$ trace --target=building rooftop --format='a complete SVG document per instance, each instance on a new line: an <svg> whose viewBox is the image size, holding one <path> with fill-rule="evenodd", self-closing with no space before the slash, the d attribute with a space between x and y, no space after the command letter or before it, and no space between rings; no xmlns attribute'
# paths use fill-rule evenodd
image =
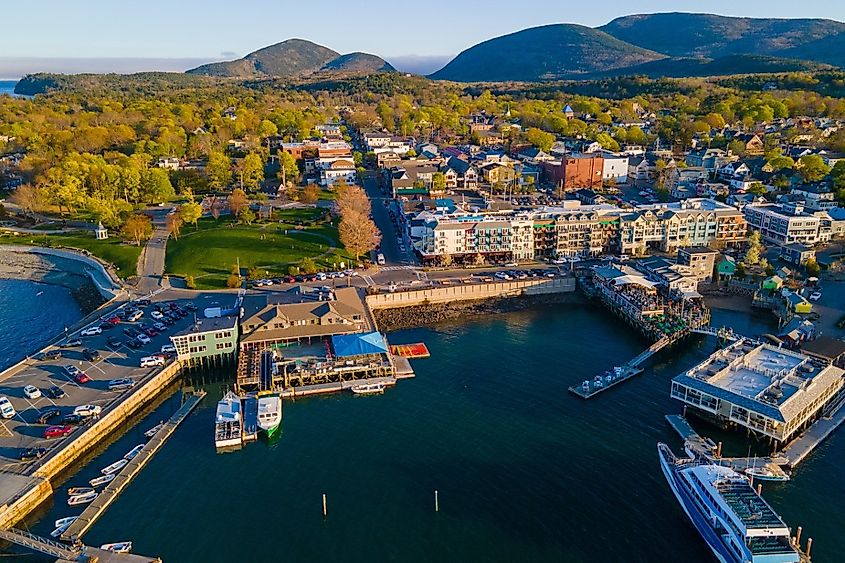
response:
<svg viewBox="0 0 845 563"><path fill-rule="evenodd" d="M232 329L237 326L238 318L235 316L221 316L223 317L205 318L198 318L195 322L173 336L179 336L199 333L210 332L218 330Z"/></svg>

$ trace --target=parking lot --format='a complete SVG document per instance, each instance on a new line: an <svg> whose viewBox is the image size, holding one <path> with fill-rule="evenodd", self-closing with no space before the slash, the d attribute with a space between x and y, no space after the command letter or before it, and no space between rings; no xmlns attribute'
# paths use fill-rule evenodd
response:
<svg viewBox="0 0 845 563"><path fill-rule="evenodd" d="M13 417L0 419L0 470L25 473L36 460L20 460L21 453L30 448L53 448L74 438L78 428L91 422L92 416L84 417L78 421L63 421L66 416L73 414L75 408L84 405L96 405L104 409L118 399L130 393L132 389L109 389L109 381L131 377L137 386L161 367L140 368L141 359L161 352L163 346L170 344L169 336L185 329L193 322L192 304L188 302L159 301L141 306L129 303L117 310L116 314L127 317L135 305L144 315L133 322L123 318L105 322L112 314L77 332L69 335L56 346L46 349L47 354L39 354L9 373L0 383L0 397L7 397L16 412ZM170 311L170 303L178 303L182 314L172 314L160 332L153 327L153 310ZM45 438L45 430L50 426L63 425L67 422L74 431L66 437ZM28 386L34 386L40 395L37 399L28 397L23 390ZM144 344L133 333L149 330ZM48 421L38 421L40 416L57 411ZM57 350L62 354L60 358L44 358ZM88 377L71 376L78 369ZM87 329L100 326L101 331ZM92 332L100 333L88 336L81 336ZM173 361L169 356L164 362Z"/></svg>

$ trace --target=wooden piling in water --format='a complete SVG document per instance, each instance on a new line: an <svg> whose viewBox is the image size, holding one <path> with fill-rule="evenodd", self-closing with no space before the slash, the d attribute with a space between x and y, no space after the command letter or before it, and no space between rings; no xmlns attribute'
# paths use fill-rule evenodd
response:
<svg viewBox="0 0 845 563"><path fill-rule="evenodd" d="M323 493L322 496L322 505L323 519L327 518L327 498L325 493Z"/></svg>
<svg viewBox="0 0 845 563"><path fill-rule="evenodd" d="M439 512L439 495L438 490L435 490L434 492L435 506L435 512Z"/></svg>

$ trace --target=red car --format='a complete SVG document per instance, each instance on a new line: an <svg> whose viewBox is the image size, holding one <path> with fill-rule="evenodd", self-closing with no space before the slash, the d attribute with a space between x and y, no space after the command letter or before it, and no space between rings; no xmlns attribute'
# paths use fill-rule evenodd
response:
<svg viewBox="0 0 845 563"><path fill-rule="evenodd" d="M121 320L119 316L116 315L109 317L104 321L112 325L116 325L120 324Z"/></svg>
<svg viewBox="0 0 845 563"><path fill-rule="evenodd" d="M69 425L54 425L56 426L51 426L45 429L44 434L44 438L55 438L64 437L68 435L73 432L73 427Z"/></svg>
<svg viewBox="0 0 845 563"><path fill-rule="evenodd" d="M79 371L73 376L75 381L79 384L83 384L87 383L91 381L91 379L85 372Z"/></svg>

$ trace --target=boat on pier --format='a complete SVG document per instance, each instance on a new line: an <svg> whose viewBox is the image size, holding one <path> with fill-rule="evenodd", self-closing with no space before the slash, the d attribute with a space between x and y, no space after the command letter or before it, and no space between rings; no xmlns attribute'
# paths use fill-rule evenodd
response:
<svg viewBox="0 0 845 563"><path fill-rule="evenodd" d="M139 444L132 449L124 455L123 459L130 461L140 453L140 451L144 448L145 444Z"/></svg>
<svg viewBox="0 0 845 563"><path fill-rule="evenodd" d="M353 394L360 395L367 395L380 394L384 392L386 386L382 383L364 383L366 384L353 385L350 389Z"/></svg>
<svg viewBox="0 0 845 563"><path fill-rule="evenodd" d="M116 553L130 553L132 548L132 541L125 541L123 542L117 542L104 544L100 546L100 549L111 552Z"/></svg>
<svg viewBox="0 0 845 563"><path fill-rule="evenodd" d="M92 492L95 490L93 487L72 487L68 489L68 496L74 496L78 495L85 494Z"/></svg>
<svg viewBox="0 0 845 563"><path fill-rule="evenodd" d="M243 422L240 397L229 390L217 404L215 424L215 445L217 449L236 447L241 445L242 441L242 426Z"/></svg>
<svg viewBox="0 0 845 563"><path fill-rule="evenodd" d="M282 420L282 401L278 393L259 393L258 400L258 425L262 432L269 438L273 436L279 431Z"/></svg>
<svg viewBox="0 0 845 563"><path fill-rule="evenodd" d="M793 542L790 530L780 517L764 499L753 488L746 477L730 468L697 459L676 457L666 444L659 443L657 447L662 471L682 508L716 557L721 563L759 563L775 561L779 563L799 563L806 560Z"/></svg>

